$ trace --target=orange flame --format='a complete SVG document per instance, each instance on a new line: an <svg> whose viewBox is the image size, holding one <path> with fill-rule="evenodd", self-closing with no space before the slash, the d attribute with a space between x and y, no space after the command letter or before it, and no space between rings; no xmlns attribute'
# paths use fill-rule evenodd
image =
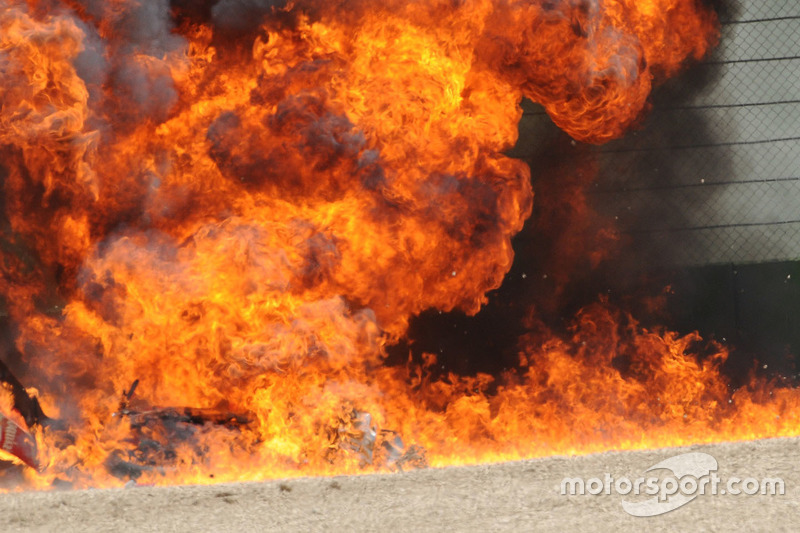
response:
<svg viewBox="0 0 800 533"><path fill-rule="evenodd" d="M349 2L346 9L309 1L276 2L267 10L225 0L195 12L160 1L8 1L0 11L0 147L4 180L2 293L18 333L17 346L42 395L45 412L65 422L37 432L46 469L26 472L27 487L49 487L57 478L76 487L114 485L129 476L150 484L199 483L514 459L533 456L796 434L797 394L760 383L731 394L719 373L723 349L700 361L689 350L696 337L644 330L605 306L587 309L577 318L573 339L522 340L521 370L498 376L432 378L433 355L423 365L385 366L385 347L405 335L409 318L429 308L476 313L512 265L511 240L531 212L532 196L527 165L502 154L516 143L523 96L543 104L555 123L579 141L602 142L619 136L641 117L652 85L705 54L717 40L716 17L693 0L503 1Z"/></svg>

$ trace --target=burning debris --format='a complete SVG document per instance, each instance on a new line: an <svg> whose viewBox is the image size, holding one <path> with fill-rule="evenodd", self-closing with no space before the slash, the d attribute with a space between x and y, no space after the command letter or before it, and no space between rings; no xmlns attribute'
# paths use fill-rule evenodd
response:
<svg viewBox="0 0 800 533"><path fill-rule="evenodd" d="M497 376L434 375L432 354L421 363L387 364L386 347L404 337L411 317L428 309L476 313L508 272L513 258L511 242L531 212L533 197L528 166L504 154L516 141L523 97L541 103L557 125L578 140L599 143L622 135L645 111L651 87L707 53L718 38L716 15L693 0L536 2L509 0L351 2L210 2L198 7L185 2L7 0L0 11L0 294L23 377L38 387L38 401L4 371L17 409L37 436L43 471L25 470L23 488L118 485L129 478L144 483L197 483L436 466L578 451L796 433L792 415L800 401L790 390L760 398L764 383L738 393L733 404L719 369L723 349L699 363L685 338L631 326L612 308L586 310L576 319L574 338L520 339L520 366ZM3 441L35 465L31 437L14 429ZM591 391L608 389L612 398L593 399ZM623 356L630 362L625 373L612 364Z"/></svg>
<svg viewBox="0 0 800 533"><path fill-rule="evenodd" d="M416 445L412 445L406 448L401 437L394 431L386 429L377 430L370 414L350 408L343 410L343 414L339 419L339 425L331 432L330 459L334 463L337 454L341 451L357 454L361 466L373 465L401 471L405 469L424 468L428 465L424 448Z"/></svg>
<svg viewBox="0 0 800 533"><path fill-rule="evenodd" d="M236 414L218 409L176 408L151 408L136 410L131 408L131 401L138 384L137 380L123 396L115 416L129 418L130 436L124 441L132 446L127 451L115 450L107 457L106 466L109 473L118 478L135 481L146 473L167 476L178 469L179 453L178 448L198 441L197 434L211 426L223 426L235 432L247 430L252 421L246 414ZM376 467L399 471L427 467L426 453L421 447L413 445L406 448L400 435L391 430L376 428L370 414L349 407L343 409L336 426L329 431L328 460L335 465L340 454L348 454L357 457L360 467ZM191 455L194 460L201 462L208 449L194 447Z"/></svg>
<svg viewBox="0 0 800 533"><path fill-rule="evenodd" d="M36 397L31 395L1 359L0 361L0 460L3 454L7 454L34 469L40 468L36 439L31 433L23 429L22 425L4 414L4 411L10 412L15 411L29 429L53 422L44 413Z"/></svg>
<svg viewBox="0 0 800 533"><path fill-rule="evenodd" d="M31 396L22 384L10 370L2 360L0 360L0 382L6 386L11 394L13 399L13 409L17 411L23 418L28 427L40 424L46 424L51 421L44 413L40 405L37 397Z"/></svg>
<svg viewBox="0 0 800 533"><path fill-rule="evenodd" d="M4 415L0 414L0 450L15 457L32 468L37 469L39 468L37 453L36 443L33 437L22 428Z"/></svg>
<svg viewBox="0 0 800 533"><path fill-rule="evenodd" d="M158 408L148 407L137 410L131 407L131 401L140 381L135 380L128 391L124 393L118 410L111 416L122 416L131 418L131 428L139 428L145 426L152 420L168 420L199 425L207 423L236 427L247 425L250 421L247 415L213 408L194 408L190 407L178 408Z"/></svg>
<svg viewBox="0 0 800 533"><path fill-rule="evenodd" d="M205 426L221 426L233 430L239 430L248 425L251 421L246 414L234 413L220 409L183 407L183 408L149 406L142 402L133 401L139 381L135 380L128 391L123 393L118 410L112 415L118 419L125 418L129 428L129 436L123 441L129 446L125 449L116 449L106 459L105 465L110 474L121 479L138 480L144 472L166 476L177 469L180 447L195 444L198 433L202 432ZM193 446L191 455L201 462L208 450L199 446Z"/></svg>

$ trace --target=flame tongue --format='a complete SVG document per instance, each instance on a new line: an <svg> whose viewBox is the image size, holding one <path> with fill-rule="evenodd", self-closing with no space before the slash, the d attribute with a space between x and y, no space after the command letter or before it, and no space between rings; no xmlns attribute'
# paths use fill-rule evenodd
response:
<svg viewBox="0 0 800 533"><path fill-rule="evenodd" d="M621 333L613 326L598 329L606 340L574 360L567 340L526 346L524 358L537 364L494 383L491 377L431 379L432 355L423 366L384 367L384 346L404 336L409 318L428 308L476 313L509 269L513 255L510 242L532 210L528 166L502 154L516 142L523 96L541 103L558 125L578 140L601 142L620 135L642 114L653 81L676 72L686 59L702 57L716 39L715 18L692 0L549 2L468 0L463 2L351 2L346 10L322 2L254 3L221 0L204 14L157 2L11 2L0 10L0 143L4 175L2 292L19 332L18 343L50 414L68 421L68 430L50 430L40 437L50 466L43 475L28 474L33 487L66 478L77 486L115 483L120 475L158 483L201 482L354 471L364 466L440 465L569 451L679 443L685 438L739 438L747 435L706 419L685 430L682 414L746 420L759 435L786 433L788 426L759 425L759 417L718 410L728 397L715 367L693 367L683 339L634 330L624 332L639 354L637 370L667 390L694 375L691 410L682 397L647 403L642 383L629 383L611 365ZM612 383L619 405L592 405L581 386ZM583 438L578 427L628 421L620 436ZM641 435L658 428L674 440L654 442ZM666 354L678 370L657 363Z"/></svg>

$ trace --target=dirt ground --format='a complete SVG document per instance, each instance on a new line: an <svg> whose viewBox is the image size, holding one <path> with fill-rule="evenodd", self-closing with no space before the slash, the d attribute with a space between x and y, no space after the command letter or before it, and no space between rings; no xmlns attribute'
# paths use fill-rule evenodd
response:
<svg viewBox="0 0 800 533"><path fill-rule="evenodd" d="M636 452L614 452L578 457L558 457L499 464L415 471L401 474L372 475L204 486L157 487L0 495L1 531L26 531L80 532L85 531L170 531L203 532L242 531L511 531L555 530L566 531L796 531L800 529L800 439L778 439ZM678 509L654 517L633 517L624 511L621 501L648 499L644 493L636 498L615 493L594 495L560 495L563 477L604 478L605 474L633 479L654 474L644 472L658 462L689 451L709 453L718 461L717 475L724 481L733 478L783 478L785 495L701 495Z"/></svg>

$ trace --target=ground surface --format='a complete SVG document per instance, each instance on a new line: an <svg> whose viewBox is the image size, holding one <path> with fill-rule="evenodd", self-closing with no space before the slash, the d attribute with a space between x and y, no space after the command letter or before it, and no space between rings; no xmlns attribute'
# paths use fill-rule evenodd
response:
<svg viewBox="0 0 800 533"><path fill-rule="evenodd" d="M558 457L510 463L370 476L299 479L273 482L192 487L118 489L0 495L1 531L115 531L178 531L205 532L236 531L554 531L796 531L800 529L800 439L779 439L637 452L616 452L570 458ZM689 451L709 453L717 460L720 479L779 477L785 482L785 495L702 495L682 507L658 516L639 518L628 515L621 506L622 499L647 499L613 494L564 496L559 492L563 477L603 478L605 474L633 479L648 475L644 472L656 463Z"/></svg>

